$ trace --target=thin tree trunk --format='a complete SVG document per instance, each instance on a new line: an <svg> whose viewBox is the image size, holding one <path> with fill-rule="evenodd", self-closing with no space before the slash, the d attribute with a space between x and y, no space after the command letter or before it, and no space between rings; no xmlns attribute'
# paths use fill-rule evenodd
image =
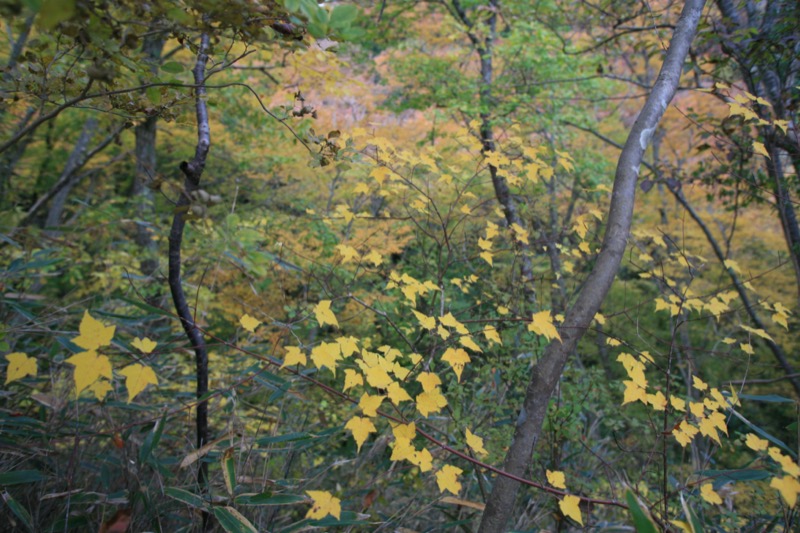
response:
<svg viewBox="0 0 800 533"><path fill-rule="evenodd" d="M196 87L195 96L195 104L198 138L194 158L189 162L183 162L180 167L185 176L184 189L177 203L169 236L169 257L168 280L174 304L186 335L195 353L196 371L196 396L198 400L196 411L196 433L198 449L208 443L208 402L204 398L208 391L208 357L207 348L202 334L196 324L182 287L181 270L181 249L183 233L191 201L191 193L199 189L201 177L205 166L210 144L210 131L206 99L205 78L209 47L209 35L203 32L201 39L196 62L193 72ZM197 479L201 492L207 491L208 475L208 464L200 460ZM203 531L207 530L209 523L209 513L203 512Z"/></svg>
<svg viewBox="0 0 800 533"><path fill-rule="evenodd" d="M78 139L66 163L63 171L56 183L64 183L60 189L54 196L47 215L45 223L45 228L54 228L59 226L69 193L76 183L74 179L77 170L85 164L88 150L88 146L97 129L98 122L96 117L92 116L84 123Z"/></svg>
<svg viewBox="0 0 800 533"><path fill-rule="evenodd" d="M685 197L682 191L678 188L669 188L672 193L705 235L716 256L727 272L739 296L746 311L756 328L766 331L765 325L758 314L755 307L750 300L745 287L734 270L730 268L724 267L725 256L715 237L707 226ZM786 354L780 346L771 339L760 339L770 350L794 389L796 395L800 399L800 379L791 365Z"/></svg>
<svg viewBox="0 0 800 533"><path fill-rule="evenodd" d="M594 267L575 302L567 312L561 331L562 342L554 341L548 345L540 362L533 368L522 409L518 418L514 436L503 465L503 470L516 476L524 476L529 465L532 452L541 432L550 398L558 383L568 358L597 312L615 277L625 250L632 220L636 185L644 152L679 83L681 72L703 10L704 0L686 0L658 78L644 106L632 128L618 162L604 241ZM497 476L479 527L479 533L500 533L504 531L506 522L512 514L519 484L508 477Z"/></svg>
<svg viewBox="0 0 800 533"><path fill-rule="evenodd" d="M480 137L483 153L493 152L496 148L490 112L493 100L492 94L493 74L493 47L496 35L497 14L499 10L498 0L489 0L489 7L492 13L485 22L486 27L482 29L483 37L476 33L473 23L458 0L452 0L454 16L468 28L467 35L475 47L480 59L480 83L479 96L480 118ZM496 197L502 208L508 226L515 224L522 228L526 226L519 214L519 210L504 177L498 174L498 168L490 164L489 171ZM515 237L515 247L520 257L520 280L527 305L533 308L536 302L536 297L533 281L533 272L530 247Z"/></svg>

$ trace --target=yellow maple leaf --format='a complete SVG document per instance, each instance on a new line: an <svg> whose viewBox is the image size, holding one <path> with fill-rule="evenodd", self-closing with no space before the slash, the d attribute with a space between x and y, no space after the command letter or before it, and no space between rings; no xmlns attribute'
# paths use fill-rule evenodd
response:
<svg viewBox="0 0 800 533"><path fill-rule="evenodd" d="M661 391L658 391L654 394L646 394L647 403L651 405L655 411L665 411L668 403L666 398Z"/></svg>
<svg viewBox="0 0 800 533"><path fill-rule="evenodd" d="M377 410L380 406L385 396L381 395L371 395L364 393L361 398L358 405L362 412L369 417L373 417L377 416Z"/></svg>
<svg viewBox="0 0 800 533"><path fill-rule="evenodd" d="M501 345L502 345L502 341L500 336L495 326L489 325L484 327L482 332L487 341Z"/></svg>
<svg viewBox="0 0 800 533"><path fill-rule="evenodd" d="M698 377L693 375L693 388L697 389L699 391L704 391L708 389L708 385Z"/></svg>
<svg viewBox="0 0 800 533"><path fill-rule="evenodd" d="M689 404L690 412L697 418L704 418L705 414L705 406L703 402L690 402Z"/></svg>
<svg viewBox="0 0 800 533"><path fill-rule="evenodd" d="M767 440L759 438L754 433L749 433L746 437L745 443L747 447L755 451L763 451L767 449L769 444Z"/></svg>
<svg viewBox="0 0 800 533"><path fill-rule="evenodd" d="M357 448L359 452L362 445L366 440L370 433L375 433L377 429L369 418L354 416L349 420L344 428L350 430L357 444Z"/></svg>
<svg viewBox="0 0 800 533"><path fill-rule="evenodd" d="M530 331L543 336L549 340L557 339L561 342L561 338L555 327L549 310L545 310L534 314L531 322L528 326L528 331Z"/></svg>
<svg viewBox="0 0 800 533"><path fill-rule="evenodd" d="M363 385L363 379L362 375L353 369L345 369L345 380L343 388L343 393L349 389L359 385Z"/></svg>
<svg viewBox="0 0 800 533"><path fill-rule="evenodd" d="M512 230L516 239L520 242L527 245L529 244L529 234L527 230L526 230L517 223L513 223L510 227Z"/></svg>
<svg viewBox="0 0 800 533"><path fill-rule="evenodd" d="M595 314L594 319L599 325L604 325L606 322L604 315L599 312Z"/></svg>
<svg viewBox="0 0 800 533"><path fill-rule="evenodd" d="M472 335L464 335L459 338L459 343L465 347L482 354L482 350L479 345L476 344L471 336Z"/></svg>
<svg viewBox="0 0 800 533"><path fill-rule="evenodd" d="M787 331L788 329L788 322L786 317L784 314L776 313L771 315L773 321L778 324L783 326Z"/></svg>
<svg viewBox="0 0 800 533"><path fill-rule="evenodd" d="M392 432L396 439L404 439L409 441L416 437L416 426L414 422L411 422L407 424L396 424L392 426Z"/></svg>
<svg viewBox="0 0 800 533"><path fill-rule="evenodd" d="M148 384L158 385L158 380L156 375L152 368L138 363L134 363L120 370L119 374L126 378L126 387L128 391L128 403L146 388Z"/></svg>
<svg viewBox="0 0 800 533"><path fill-rule="evenodd" d="M557 488L562 489L566 489L565 478L565 474L560 471L554 471L546 470L546 476L549 484Z"/></svg>
<svg viewBox="0 0 800 533"><path fill-rule="evenodd" d="M448 348L442 356L442 360L450 365L457 376L458 381L460 382L461 375L465 365L471 361L469 356L466 351L460 348Z"/></svg>
<svg viewBox="0 0 800 533"><path fill-rule="evenodd" d="M434 389L420 393L416 398L416 404L417 410L422 416L427 417L429 414L438 412L447 405L447 400L441 393L440 389L437 387Z"/></svg>
<svg viewBox="0 0 800 533"><path fill-rule="evenodd" d="M753 328L743 324L739 326L743 329L748 332L756 335L767 340L774 342L773 338L764 330L759 328Z"/></svg>
<svg viewBox="0 0 800 533"><path fill-rule="evenodd" d="M300 348L295 346L289 346L284 349L286 349L286 353L283 364L280 366L283 368L289 365L293 365L298 364L304 366L307 364L307 359L306 354L302 352Z"/></svg>
<svg viewBox="0 0 800 533"><path fill-rule="evenodd" d="M634 382L626 379L623 383L625 387L624 395L622 405L625 405L637 401L647 404L647 395L646 390Z"/></svg>
<svg viewBox="0 0 800 533"><path fill-rule="evenodd" d="M690 443L699 431L696 427L684 420L680 424L677 429L673 430L673 435L679 443L683 447Z"/></svg>
<svg viewBox="0 0 800 533"><path fill-rule="evenodd" d="M338 322L330 307L331 305L331 300L321 300L314 308L314 312L319 325L329 324L336 327L339 327Z"/></svg>
<svg viewBox="0 0 800 533"><path fill-rule="evenodd" d="M157 347L157 343L146 337L142 339L136 337L131 344L135 348L141 352L145 354L150 354Z"/></svg>
<svg viewBox="0 0 800 533"><path fill-rule="evenodd" d="M493 254L488 251L484 251L479 254L479 256L483 259L491 266L493 266Z"/></svg>
<svg viewBox="0 0 800 533"><path fill-rule="evenodd" d="M428 391L435 390L438 386L442 384L441 379L435 373L429 372L421 372L416 379L422 386L424 391Z"/></svg>
<svg viewBox="0 0 800 533"><path fill-rule="evenodd" d="M420 323L421 327L427 330L432 330L436 325L436 321L434 317L431 317L424 314L413 309L412 312L416 317Z"/></svg>
<svg viewBox="0 0 800 533"><path fill-rule="evenodd" d="M677 411L686 412L686 402L685 400L675 396L670 396L670 402L671 406Z"/></svg>
<svg viewBox="0 0 800 533"><path fill-rule="evenodd" d="M721 445L721 441L718 434L716 426L710 418L704 418L699 421L698 426L701 434L710 437L720 445Z"/></svg>
<svg viewBox="0 0 800 533"><path fill-rule="evenodd" d="M421 472L426 472L432 470L432 461L433 459L431 454L427 448L423 448L419 450L415 450L412 454L408 459L411 463L419 467Z"/></svg>
<svg viewBox="0 0 800 533"><path fill-rule="evenodd" d="M481 456L489 455L488 454L484 447L484 443L482 438L472 433L468 427L466 430L466 441L468 446L477 454Z"/></svg>
<svg viewBox="0 0 800 533"><path fill-rule="evenodd" d="M111 383L107 380L103 379L99 379L89 386L86 390L94 394L98 401L103 401L106 396L112 389Z"/></svg>
<svg viewBox="0 0 800 533"><path fill-rule="evenodd" d="M437 484L441 493L446 490L456 495L458 495L462 487L461 483L457 479L459 475L464 471L457 467L450 465L444 465L440 470L436 472Z"/></svg>
<svg viewBox="0 0 800 533"><path fill-rule="evenodd" d="M338 337L336 340L339 345L342 355L345 358L350 356L353 354L358 352L358 341L355 337L349 336L351 337Z"/></svg>
<svg viewBox="0 0 800 533"><path fill-rule="evenodd" d="M336 371L336 367L337 361L341 360L341 350L338 343L333 343L323 342L319 345L314 347L311 352L311 358L317 369L321 370L321 369L326 367L330 369L335 377Z"/></svg>
<svg viewBox="0 0 800 533"><path fill-rule="evenodd" d="M763 143L754 140L752 144L753 152L757 154L762 155L765 157L770 158L770 156L765 147Z"/></svg>
<svg viewBox="0 0 800 533"><path fill-rule="evenodd" d="M404 401L411 401L412 399L405 389L397 382L392 382L387 389L387 394L391 402L396 406L400 403Z"/></svg>
<svg viewBox="0 0 800 533"><path fill-rule="evenodd" d="M454 328L457 332L463 335L469 334L469 330L451 314L449 311L447 314L439 318L440 323L445 326Z"/></svg>
<svg viewBox="0 0 800 533"><path fill-rule="evenodd" d="M306 493L313 501L312 506L307 513L305 518L316 519L321 519L329 515L339 519L341 514L341 500L335 497L330 493L326 491L306 491Z"/></svg>
<svg viewBox="0 0 800 533"><path fill-rule="evenodd" d="M780 464L783 471L788 474L795 477L795 478L800 477L800 468L794 460L787 456L781 453L777 447L770 447L768 451L769 456L775 461Z"/></svg>
<svg viewBox="0 0 800 533"><path fill-rule="evenodd" d="M559 507L563 514L568 517L573 519L581 525L583 525L581 512L579 507L580 501L579 497L572 495L566 495L559 503Z"/></svg>
<svg viewBox="0 0 800 533"><path fill-rule="evenodd" d="M342 263L348 263L358 259L359 255L356 249L348 245L342 244L336 245L336 250L337 250L342 259Z"/></svg>
<svg viewBox="0 0 800 533"><path fill-rule="evenodd" d="M372 250L367 254L363 256L364 260L370 263L375 267L380 266L383 262L383 258L381 254L376 250Z"/></svg>
<svg viewBox="0 0 800 533"><path fill-rule="evenodd" d="M741 343L740 346L741 350L748 354L749 355L753 355L754 351L751 344L749 343Z"/></svg>
<svg viewBox="0 0 800 533"><path fill-rule="evenodd" d="M388 387L393 381L393 380L386 370L381 366L363 368L364 375L369 385L375 388L384 389Z"/></svg>
<svg viewBox="0 0 800 533"><path fill-rule="evenodd" d="M770 483L770 487L777 489L786 503L788 505L792 508L795 506L798 493L800 493L800 482L795 478L791 476L786 476L779 478L774 476Z"/></svg>
<svg viewBox="0 0 800 533"><path fill-rule="evenodd" d="M100 322L92 317L86 310L79 326L79 336L72 339L73 343L82 348L89 351L93 351L102 346L110 345L115 331L115 326L105 326Z"/></svg>
<svg viewBox="0 0 800 533"><path fill-rule="evenodd" d="M703 499L709 503L719 505L723 503L721 498L718 493L715 492L711 483L704 483L701 487L700 492Z"/></svg>
<svg viewBox="0 0 800 533"><path fill-rule="evenodd" d="M9 363L6 370L7 374L5 384L21 379L27 376L35 377L37 374L37 361L35 357L30 357L26 354L21 352L16 352L5 355Z"/></svg>
<svg viewBox="0 0 800 533"><path fill-rule="evenodd" d="M244 329L254 333L256 329L261 323L259 320L253 317L248 314L244 314L240 319L240 323Z"/></svg>
<svg viewBox="0 0 800 533"><path fill-rule="evenodd" d="M93 350L90 350L76 354L64 361L75 367L74 374L74 379L76 391L76 396L101 377L112 379L112 370L109 358L103 355L99 355Z"/></svg>
<svg viewBox="0 0 800 533"><path fill-rule="evenodd" d="M390 461L394 461L407 460L412 461L416 452L414 447L409 439L396 438L390 459Z"/></svg>

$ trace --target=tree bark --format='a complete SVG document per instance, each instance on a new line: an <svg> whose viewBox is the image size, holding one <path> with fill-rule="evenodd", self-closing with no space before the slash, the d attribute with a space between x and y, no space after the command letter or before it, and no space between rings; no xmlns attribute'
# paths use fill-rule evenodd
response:
<svg viewBox="0 0 800 533"><path fill-rule="evenodd" d="M45 228L55 228L60 224L65 205L70 192L75 184L74 176L77 169L81 167L85 162L89 143L94 135L98 124L96 117L90 117L84 124L78 139L65 165L65 167L57 183L63 182L64 184L54 196L46 218Z"/></svg>
<svg viewBox="0 0 800 533"><path fill-rule="evenodd" d="M183 233L191 202L191 193L199 189L200 181L205 166L210 144L210 130L206 100L205 78L209 47L209 33L202 33L201 40L193 73L196 87L195 92L195 107L198 136L194 158L189 162L183 162L180 167L185 176L184 188L176 206L169 237L169 256L168 281L176 311L195 354L196 372L196 396L198 400L196 411L196 441L198 449L208 443L208 402L204 398L208 391L208 357L207 348L202 334L196 324L182 287L181 270L181 249ZM200 490L207 491L208 464L200 460L197 479ZM204 511L203 518L203 531L209 526L209 515Z"/></svg>
<svg viewBox="0 0 800 533"><path fill-rule="evenodd" d="M636 185L644 152L679 83L681 72L703 10L704 0L687 0L678 22L662 67L653 89L634 124L618 161L605 235L601 249L594 267L575 302L567 312L561 331L562 342L554 341L548 345L540 362L533 368L522 409L518 418L514 436L503 465L504 472L523 477L529 466L531 454L541 432L550 398L559 381L567 360L598 310L614 279L626 247L632 219ZM497 476L485 509L479 529L480 533L501 533L513 510L519 484L508 477Z"/></svg>
<svg viewBox="0 0 800 533"><path fill-rule="evenodd" d="M157 116L153 115L148 117L135 128L135 172L131 194L137 213L138 222L136 228L135 242L141 249L143 256L140 262L140 269L145 276L151 276L158 268L158 262L154 256L155 246L149 226L155 215L153 205L154 199L152 190L146 186L149 180L155 178L157 165L156 148L157 126ZM161 34L146 36L142 46L142 51L148 59L152 61L151 70L156 72L165 40Z"/></svg>

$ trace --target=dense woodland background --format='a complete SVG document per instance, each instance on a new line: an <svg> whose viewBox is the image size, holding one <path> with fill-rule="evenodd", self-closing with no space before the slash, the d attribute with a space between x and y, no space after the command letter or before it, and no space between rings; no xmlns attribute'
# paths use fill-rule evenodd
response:
<svg viewBox="0 0 800 533"><path fill-rule="evenodd" d="M793 531L798 527L799 372L800 232L797 221L800 85L800 8L796 1L546 0L391 0L318 3L305 0L5 0L0 59L0 370L0 521L5 531L572 531ZM614 252L622 259L607 295L597 278ZM633 201L631 230L614 222L615 202ZM647 110L671 84L678 89L652 117ZM626 142L644 156L626 164ZM664 62L670 48L679 74ZM599 309L583 304L595 295Z"/></svg>

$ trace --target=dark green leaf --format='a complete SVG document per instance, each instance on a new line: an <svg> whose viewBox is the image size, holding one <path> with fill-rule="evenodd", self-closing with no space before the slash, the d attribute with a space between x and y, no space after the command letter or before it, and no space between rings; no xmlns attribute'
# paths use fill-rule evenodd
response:
<svg viewBox="0 0 800 533"><path fill-rule="evenodd" d="M205 508L206 506L204 501L200 496L183 489L172 487L167 487L164 492L167 496L186 504L196 508Z"/></svg>
<svg viewBox="0 0 800 533"><path fill-rule="evenodd" d="M214 514L223 529L229 533L257 533L256 528L243 516L237 511L231 507L214 507Z"/></svg>
<svg viewBox="0 0 800 533"><path fill-rule="evenodd" d="M31 517L28 511L7 492L3 492L2 497L5 503L28 531L34 531Z"/></svg>
<svg viewBox="0 0 800 533"><path fill-rule="evenodd" d="M272 493L263 493L259 494L244 494L237 496L234 500L236 504L243 505L289 505L308 502L308 498L303 496L298 495L284 494L272 495Z"/></svg>
<svg viewBox="0 0 800 533"><path fill-rule="evenodd" d="M34 483L45 480L46 476L37 470L18 470L20 471L15 471L0 473L0 486L5 486L23 484Z"/></svg>
<svg viewBox="0 0 800 533"><path fill-rule="evenodd" d="M637 499L631 491L626 491L626 500L628 504L630 513L633 519L634 525L637 533L658 533L658 529L652 521L641 508Z"/></svg>

